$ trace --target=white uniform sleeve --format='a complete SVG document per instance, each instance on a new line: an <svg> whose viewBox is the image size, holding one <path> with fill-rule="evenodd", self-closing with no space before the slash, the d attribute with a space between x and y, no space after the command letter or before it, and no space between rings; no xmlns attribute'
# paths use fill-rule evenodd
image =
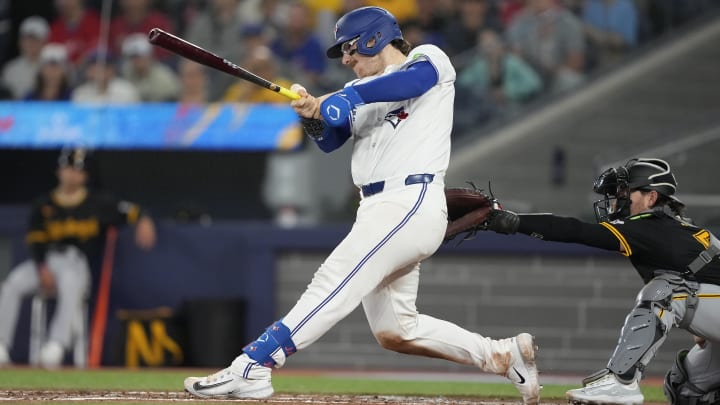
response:
<svg viewBox="0 0 720 405"><path fill-rule="evenodd" d="M438 82L443 83L454 82L456 77L456 72L447 54L438 47L434 45L427 44L425 45L421 45L411 50L403 67L404 68L411 65L416 62L424 60L430 62L435 68L438 73Z"/></svg>

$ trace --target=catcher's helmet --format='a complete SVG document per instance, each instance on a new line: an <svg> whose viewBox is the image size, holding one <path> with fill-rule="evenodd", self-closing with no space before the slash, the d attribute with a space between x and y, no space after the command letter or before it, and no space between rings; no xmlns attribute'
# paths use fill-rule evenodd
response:
<svg viewBox="0 0 720 405"><path fill-rule="evenodd" d="M664 160L653 158L636 158L630 160L623 166L606 170L594 182L593 189L596 193L604 195L604 199L594 202L594 208L598 221L614 220L628 216L630 212L630 192L637 190L642 190L646 191L653 190L672 200L677 187L677 183L668 163Z"/></svg>
<svg viewBox="0 0 720 405"><path fill-rule="evenodd" d="M335 43L325 52L329 58L340 58L343 54L341 50L342 44L351 40L358 38L357 45L357 52L363 55L372 56L378 53L394 39L402 39L403 37L396 18L388 11L379 7L362 7L347 13L338 20L335 27Z"/></svg>
<svg viewBox="0 0 720 405"><path fill-rule="evenodd" d="M79 148L64 148L61 152L58 158L58 166L62 168L65 167L71 167L82 170L88 171L91 161L91 152L85 149Z"/></svg>

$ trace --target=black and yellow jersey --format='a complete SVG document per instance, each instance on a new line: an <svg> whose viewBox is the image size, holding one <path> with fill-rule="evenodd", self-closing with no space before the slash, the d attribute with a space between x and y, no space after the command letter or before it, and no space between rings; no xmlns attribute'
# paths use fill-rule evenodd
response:
<svg viewBox="0 0 720 405"><path fill-rule="evenodd" d="M34 204L31 212L29 229L26 235L26 241L30 248L34 260L39 263L44 262L47 252L54 249L61 250L69 246L76 246L89 257L97 257L100 253L102 238L108 226L127 224L134 224L139 218L141 214L139 206L130 202L116 200L110 196L88 192L77 203L70 205L61 203L53 191L40 197Z"/></svg>
<svg viewBox="0 0 720 405"><path fill-rule="evenodd" d="M657 270L668 270L682 273L693 260L703 251L708 248L710 241L710 231L677 219L660 210L654 210L611 222L588 223L572 218L561 217L553 215L519 215L520 221L518 231L541 239L582 244L619 252L628 257L633 265L645 282L653 278L653 272ZM720 285L720 259L716 257L713 261L695 275L696 281Z"/></svg>

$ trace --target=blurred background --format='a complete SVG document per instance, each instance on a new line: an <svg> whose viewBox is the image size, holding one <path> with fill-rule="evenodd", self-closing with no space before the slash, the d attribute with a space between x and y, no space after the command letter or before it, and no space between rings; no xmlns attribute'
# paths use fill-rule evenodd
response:
<svg viewBox="0 0 720 405"><path fill-rule="evenodd" d="M148 253L132 245L132 234L121 229L112 260L113 274L102 365L158 365L225 366L243 346L296 301L319 264L349 229L359 198L349 174L350 146L326 156L304 138L292 110L281 96L175 56L146 42L147 33L153 26L175 33L286 87L297 81L317 96L337 89L354 76L325 55L337 17L364 4L385 7L397 17L408 42L437 44L449 54L457 70L453 155L445 184L460 187L470 180L483 189L492 181L492 190L508 209L523 212L549 212L592 220L592 181L605 167L621 165L636 155L668 160L679 182L678 197L688 205L688 215L699 225L720 229L720 194L711 174L720 168L720 0L303 0L35 0L0 0L0 277L27 255L23 240L31 201L54 186L58 152L65 145L92 148L98 164L90 172L91 186L143 205L158 225L158 246ZM540 367L547 373L583 374L604 366L641 281L623 257L573 245L538 242L522 236L482 235L457 247L447 245L425 263L418 304L421 311L448 319L485 335L500 337L527 331L535 334L541 347ZM394 368L469 371L443 362L385 353L374 341L359 309L310 348L294 356L292 364L309 367ZM185 356L162 345L156 357L126 353L127 341L166 342L147 326L156 321L164 323ZM687 332L675 331L648 372L663 375L678 349L692 344ZM11 355L17 364L27 360L28 311L26 304ZM131 321L148 327L144 336L129 333Z"/></svg>

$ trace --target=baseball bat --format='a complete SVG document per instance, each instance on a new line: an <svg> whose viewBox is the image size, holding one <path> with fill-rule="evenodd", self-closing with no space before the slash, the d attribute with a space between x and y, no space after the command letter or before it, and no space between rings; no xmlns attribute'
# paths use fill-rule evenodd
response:
<svg viewBox="0 0 720 405"><path fill-rule="evenodd" d="M236 64L194 44L158 28L154 28L149 31L148 38L149 42L154 45L159 46L169 51L201 64L221 71L278 93L290 99L295 100L301 97L295 92L272 82L251 72Z"/></svg>

